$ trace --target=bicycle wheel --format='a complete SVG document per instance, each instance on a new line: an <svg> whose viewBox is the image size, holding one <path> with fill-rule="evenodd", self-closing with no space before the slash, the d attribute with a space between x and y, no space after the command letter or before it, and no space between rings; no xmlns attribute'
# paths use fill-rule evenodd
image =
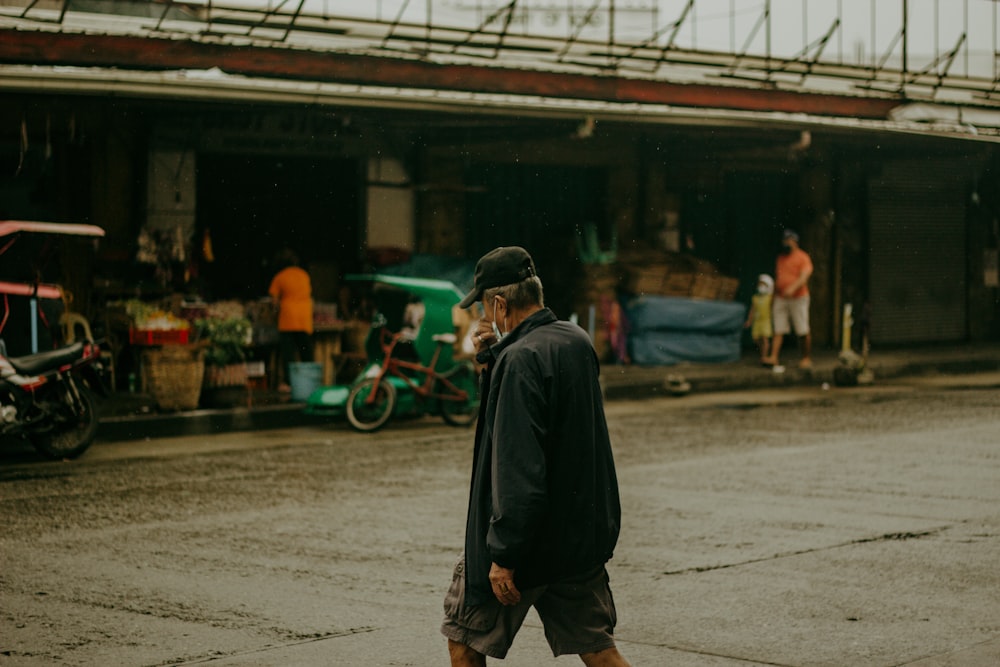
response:
<svg viewBox="0 0 1000 667"><path fill-rule="evenodd" d="M352 388L347 401L347 416L352 427L363 432L373 432L385 425L393 414L397 400L395 387L384 378L378 384L375 395L369 403L369 399L377 378L367 378Z"/></svg>
<svg viewBox="0 0 1000 667"><path fill-rule="evenodd" d="M479 379L471 365L466 362L458 364L444 376L459 389L464 390L468 395L468 399L464 402L441 399L441 414L446 423L455 426L466 427L475 422L479 413Z"/></svg>

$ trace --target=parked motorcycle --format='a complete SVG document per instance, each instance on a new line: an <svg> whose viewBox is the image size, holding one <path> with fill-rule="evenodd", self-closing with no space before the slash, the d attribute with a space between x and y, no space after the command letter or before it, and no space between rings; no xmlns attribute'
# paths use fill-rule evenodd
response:
<svg viewBox="0 0 1000 667"><path fill-rule="evenodd" d="M98 425L97 407L94 392L106 393L102 378L99 346L89 341L80 342L55 350L14 358L7 356L5 346L0 338L0 435L26 438L41 454L54 459L74 458L83 453L95 439Z"/></svg>
<svg viewBox="0 0 1000 667"><path fill-rule="evenodd" d="M98 425L98 416L94 392L106 394L99 346L88 340L44 351L52 342L41 335L50 328L42 303L54 303L64 295L58 286L42 282L48 264L60 242L69 243L73 238L91 242L105 235L104 230L93 225L6 220L0 222L0 278L0 333L6 328L13 348L32 352L23 356L8 356L6 343L0 337L0 437L17 437L27 439L44 456L59 459L76 457L83 453L95 439ZM25 300L28 310L19 310L9 303L11 297ZM80 247L74 246L65 252L78 252Z"/></svg>

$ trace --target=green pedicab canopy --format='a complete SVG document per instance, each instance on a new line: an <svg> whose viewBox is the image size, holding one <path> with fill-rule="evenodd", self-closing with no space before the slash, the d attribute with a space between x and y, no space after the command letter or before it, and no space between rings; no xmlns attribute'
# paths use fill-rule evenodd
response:
<svg viewBox="0 0 1000 667"><path fill-rule="evenodd" d="M346 277L350 280L362 280L376 282L405 290L418 298L423 302L425 310L424 318L413 343L419 357L423 363L429 363L438 344L433 340L433 335L455 333L452 310L465 295L451 282L443 280L395 276L383 274L353 274ZM444 345L438 363L439 372L448 369L453 365L452 352L454 348L450 345Z"/></svg>

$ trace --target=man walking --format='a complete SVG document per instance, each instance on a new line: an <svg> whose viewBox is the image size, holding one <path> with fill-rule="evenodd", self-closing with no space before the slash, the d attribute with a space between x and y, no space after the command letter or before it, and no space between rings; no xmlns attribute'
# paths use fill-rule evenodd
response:
<svg viewBox="0 0 1000 667"><path fill-rule="evenodd" d="M620 529L620 507L616 475L598 379L599 363L589 339L577 325L560 321L544 306L542 285L529 254L521 247L500 247L483 256L477 264L473 288L459 305L465 309L479 301L485 312L474 333L478 360L484 364L479 421L477 425L464 553L457 566L446 598L443 628L453 666L484 667L487 656L504 659L530 607L535 606L554 656L577 653L587 666L628 667L613 641L616 613L605 565L612 555Z"/></svg>
<svg viewBox="0 0 1000 667"><path fill-rule="evenodd" d="M790 229L783 232L782 250L776 262L775 291L772 308L774 333L771 355L764 359L764 363L770 364L776 369L780 369L779 357L784 337L793 329L799 338L801 357L799 367L805 369L812 368L811 353L811 336L809 322L809 312L810 298L807 283L813 272L813 266L810 256L799 247L799 235Z"/></svg>

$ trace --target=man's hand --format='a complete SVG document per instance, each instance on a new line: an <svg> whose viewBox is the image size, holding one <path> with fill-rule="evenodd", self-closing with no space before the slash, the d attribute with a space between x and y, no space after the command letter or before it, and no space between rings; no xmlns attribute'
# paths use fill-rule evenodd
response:
<svg viewBox="0 0 1000 667"><path fill-rule="evenodd" d="M492 323L480 319L476 324L475 328L471 335L474 343L477 354L497 342L496 336L493 334Z"/></svg>
<svg viewBox="0 0 1000 667"><path fill-rule="evenodd" d="M513 580L514 570L505 568L493 563L490 570L489 577L494 594L502 604L508 606L516 604L520 601L521 595L515 586Z"/></svg>

